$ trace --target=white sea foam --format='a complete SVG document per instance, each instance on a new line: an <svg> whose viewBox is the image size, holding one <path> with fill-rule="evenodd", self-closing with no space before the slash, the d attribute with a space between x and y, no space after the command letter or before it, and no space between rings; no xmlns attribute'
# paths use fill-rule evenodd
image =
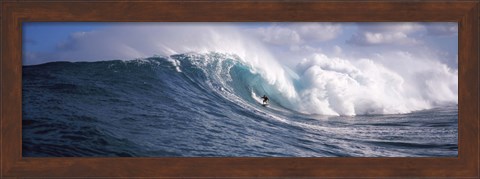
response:
<svg viewBox="0 0 480 179"><path fill-rule="evenodd" d="M321 54L315 54L310 57L303 60L297 67L297 71L301 73L300 80L303 88L297 89L301 100L305 102L300 104L299 110L308 113L313 113L337 115L378 114L407 113L417 110L427 109L436 105L451 104L458 103L457 91L458 81L458 71L450 69L446 65L431 61L427 62L423 61L421 68L415 67L411 67L416 69L402 71L394 69L381 64L368 59L362 59L353 61L337 58L330 58ZM413 65L420 65L418 62Z"/></svg>

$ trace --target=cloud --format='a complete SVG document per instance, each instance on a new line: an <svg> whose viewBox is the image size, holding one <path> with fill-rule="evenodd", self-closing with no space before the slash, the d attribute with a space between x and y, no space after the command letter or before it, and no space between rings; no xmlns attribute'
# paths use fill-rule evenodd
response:
<svg viewBox="0 0 480 179"><path fill-rule="evenodd" d="M343 51L341 47L337 45L335 45L333 49L335 55L338 56L342 55L342 51Z"/></svg>
<svg viewBox="0 0 480 179"><path fill-rule="evenodd" d="M331 40L337 37L341 33L342 29L341 25L336 23L282 23L280 24L275 24L271 26L267 27L261 27L253 30L254 34L256 34L262 41L270 44L279 45L293 45L306 44Z"/></svg>
<svg viewBox="0 0 480 179"><path fill-rule="evenodd" d="M408 22L402 23L398 22L392 23L394 22L390 23L358 23L359 30L363 31L378 32L397 32L410 33L422 30L426 29L425 28L422 24L418 23L412 23Z"/></svg>
<svg viewBox="0 0 480 179"><path fill-rule="evenodd" d="M84 32L78 32L71 34L68 38L58 43L52 52L26 52L26 55L24 59L24 64L37 64L49 61L95 61L102 60L125 59L132 59L147 56L146 52L152 51L148 44L143 45L135 42L135 38L141 41L147 41L146 36L141 36L136 32L142 32L141 28L136 30L125 27L120 27L118 28L110 28L98 31Z"/></svg>
<svg viewBox="0 0 480 179"><path fill-rule="evenodd" d="M214 52L235 54L243 58L249 57L253 59L263 60L267 58L271 58L266 50L263 50L263 45L240 32L237 28L228 24L192 23L185 24L183 23L136 23L134 24L129 23L125 24L118 24L105 28L89 32L78 32L73 34L67 39L57 45L55 50L51 52L34 53L28 52L29 54L24 56L24 64L29 65L43 63L49 61L89 61L112 60L116 59L125 60L148 57L156 55L167 56L174 54L195 52L196 53L203 53Z"/></svg>
<svg viewBox="0 0 480 179"><path fill-rule="evenodd" d="M26 64L36 64L48 61L91 61L121 59L125 60L152 56L155 55L168 55L182 50L182 52L189 51L192 46L199 47L198 43L206 42L205 38L214 38L211 29L205 26L165 24L161 25L144 23L138 24L127 24L115 25L95 31L87 32L79 32L71 34L69 38L62 42L58 43L55 50L50 53L43 53L31 54L25 57ZM175 46L179 48L172 48Z"/></svg>
<svg viewBox="0 0 480 179"><path fill-rule="evenodd" d="M342 57L350 56L357 57L366 57L370 54L395 50L401 50L416 54L422 54L431 53L433 57L455 68L457 63L455 56L457 49L451 48L440 49L434 44L443 44L436 41L421 41L425 38L439 39L432 34L445 34L454 32L456 23L439 23L430 29L431 23L357 23L353 25L340 23L277 23L246 27L241 25L218 23L120 23L93 31L73 33L70 37L57 45L55 50L50 50L41 52L24 50L24 64L38 64L50 61L92 61L122 59L127 60L158 55L167 55L192 52L202 53L214 51L222 53L235 53L243 58L249 54L254 58L262 59L254 55L261 52L274 57L289 65L296 64L301 59L313 53L323 53L331 56ZM449 42L456 37L446 38L439 42ZM375 46L375 48L358 48L358 46ZM347 42L354 45L346 45L342 43L350 37ZM441 54L442 51L448 51L448 54ZM39 41L37 45L44 45ZM434 56L437 52L440 55Z"/></svg>
<svg viewBox="0 0 480 179"><path fill-rule="evenodd" d="M380 33L364 32L360 34L354 34L350 40L348 42L352 44L359 45L376 45L395 44L399 44L404 45L415 44L420 43L415 39L411 38L406 34L401 32L389 33Z"/></svg>
<svg viewBox="0 0 480 179"><path fill-rule="evenodd" d="M448 23L426 23L426 28L428 32L429 35L436 36L449 36L458 35L458 25L459 24L450 22Z"/></svg>
<svg viewBox="0 0 480 179"><path fill-rule="evenodd" d="M358 25L358 31L352 35L352 36L347 42L347 43L359 46L384 45L409 45L418 44L422 41L418 39L415 36L417 32L426 30L423 25L416 23L384 23L380 24L366 23L366 24L362 23Z"/></svg>
<svg viewBox="0 0 480 179"><path fill-rule="evenodd" d="M318 41L325 41L333 39L339 35L342 29L340 25L341 24L327 23L310 23L304 24L300 23L302 24L298 24L293 28L300 32L301 35L304 40L307 41L313 42Z"/></svg>
<svg viewBox="0 0 480 179"><path fill-rule="evenodd" d="M263 28L259 28L257 33L259 33L262 38L263 41L266 42L277 45L291 44L291 45L295 44L299 44L303 41L302 40L299 33L293 29L276 26L272 26L272 27Z"/></svg>

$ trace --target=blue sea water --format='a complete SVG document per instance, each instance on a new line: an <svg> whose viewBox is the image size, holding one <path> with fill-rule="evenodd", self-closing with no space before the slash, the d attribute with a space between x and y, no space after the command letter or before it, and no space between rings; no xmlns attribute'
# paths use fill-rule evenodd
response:
<svg viewBox="0 0 480 179"><path fill-rule="evenodd" d="M272 157L456 157L458 153L458 109L456 105L446 106L403 114L377 114L349 116L332 116L305 114L290 109L282 105L280 97L265 87L266 81L248 65L231 56L219 54L181 54L168 57L156 57L127 61L118 60L93 62L54 62L38 65L23 67L23 91L22 152L24 157L72 157L77 156L100 157L108 156L117 157ZM260 105L258 97L266 93L271 99L271 104L267 107Z"/></svg>

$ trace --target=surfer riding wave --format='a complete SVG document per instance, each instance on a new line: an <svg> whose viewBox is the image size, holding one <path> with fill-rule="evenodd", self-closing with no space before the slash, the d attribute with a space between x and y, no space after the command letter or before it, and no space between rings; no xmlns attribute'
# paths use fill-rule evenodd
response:
<svg viewBox="0 0 480 179"><path fill-rule="evenodd" d="M265 105L267 105L269 100L269 98L265 95L262 97L261 97L263 100L262 104Z"/></svg>

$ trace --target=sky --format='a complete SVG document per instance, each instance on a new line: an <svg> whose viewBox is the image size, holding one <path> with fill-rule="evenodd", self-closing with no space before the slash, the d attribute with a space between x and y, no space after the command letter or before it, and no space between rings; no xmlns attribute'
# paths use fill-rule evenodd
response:
<svg viewBox="0 0 480 179"><path fill-rule="evenodd" d="M31 65L54 61L91 61L119 59L124 60L147 57L158 55L172 55L166 52L170 46L185 46L183 50L177 51L175 53L184 53L187 45L189 50L194 51L203 46L208 46L201 43L212 43L212 37L204 37L207 31L212 36L222 36L227 39L234 39L241 34L242 38L254 39L246 43L254 41L264 47L280 61L293 65L308 54L315 52L323 53L328 56L350 58L370 58L381 54L398 53L406 53L436 59L456 69L458 54L458 28L456 23L445 22L429 23L305 23L179 23L121 23L59 22L28 22L23 24L23 65ZM177 43L181 39L185 41L198 41L194 42ZM231 44L220 44L225 45L236 46ZM204 39L195 39L199 36Z"/></svg>

